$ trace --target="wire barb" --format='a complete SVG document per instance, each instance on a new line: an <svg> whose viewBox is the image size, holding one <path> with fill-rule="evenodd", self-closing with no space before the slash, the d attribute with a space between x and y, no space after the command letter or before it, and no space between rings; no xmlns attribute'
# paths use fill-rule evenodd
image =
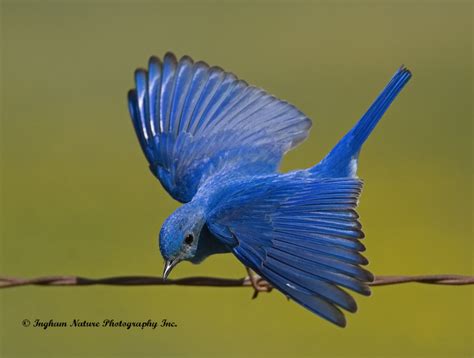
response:
<svg viewBox="0 0 474 358"><path fill-rule="evenodd" d="M11 277L0 277L0 288L7 288L32 285L51 286L77 286L100 285L132 286L153 285L168 285L191 286L218 287L252 287L252 282L250 277L240 278L235 279L229 278L205 277L190 277L164 280L160 277L150 276L123 276L100 278L95 279L77 276L45 276L30 279ZM441 285L469 285L474 284L474 276L447 274L438 274L440 275L392 276L376 276L374 281L369 284L371 286L379 286L392 285L406 283L419 283ZM272 285L263 280L259 280L259 285L268 287L268 293Z"/></svg>

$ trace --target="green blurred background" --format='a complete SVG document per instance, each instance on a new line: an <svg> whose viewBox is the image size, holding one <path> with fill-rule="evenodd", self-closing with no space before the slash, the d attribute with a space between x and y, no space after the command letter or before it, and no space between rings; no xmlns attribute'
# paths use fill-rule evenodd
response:
<svg viewBox="0 0 474 358"><path fill-rule="evenodd" d="M360 208L371 270L377 274L472 273L472 119L473 9L471 3L379 2L218 3L214 2L43 2L3 1L1 7L2 112L1 117L1 275L32 277L41 275L72 274L95 277L129 274L161 275L162 263L155 238L163 221L177 206L149 172L132 129L126 105L126 92L133 84L133 69L146 65L149 56L171 50L179 56L186 54L222 67L298 106L315 122L309 139L284 159L283 171L310 166L318 161L355 122L402 63L410 67L415 76L390 109L363 150L359 174L366 181ZM473 356L473 288L411 284L376 288L370 298L358 297L359 313L348 317L348 328L338 329L274 292L251 301L251 289L227 289L172 287L87 287L67 288L25 287L1 291L0 357L46 357L245 356L390 357L401 356L452 357ZM82 329L35 329L20 326L22 319L65 320L79 319L174 320L180 327L168 330ZM232 255L214 256L201 265L181 264L171 276L205 275L239 278L246 273Z"/></svg>

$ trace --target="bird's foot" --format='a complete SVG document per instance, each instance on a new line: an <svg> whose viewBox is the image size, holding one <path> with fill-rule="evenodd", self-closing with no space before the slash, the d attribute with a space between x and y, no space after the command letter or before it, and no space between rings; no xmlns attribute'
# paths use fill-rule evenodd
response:
<svg viewBox="0 0 474 358"><path fill-rule="evenodd" d="M261 277L254 273L250 268L246 267L247 272L248 276L248 279L254 289L254 294L253 292L252 299L258 298L257 297L260 292L270 292L273 288L268 282Z"/></svg>

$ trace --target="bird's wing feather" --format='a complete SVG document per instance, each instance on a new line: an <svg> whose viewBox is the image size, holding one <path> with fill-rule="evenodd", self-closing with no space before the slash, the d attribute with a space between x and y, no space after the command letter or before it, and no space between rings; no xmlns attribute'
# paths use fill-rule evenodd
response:
<svg viewBox="0 0 474 358"><path fill-rule="evenodd" d="M186 55L178 61L173 54L167 52L162 62L156 57L150 58L148 70L140 69L135 72L136 88L131 90L128 95L129 109L137 136L153 173L172 196L182 202L190 201L203 181L220 171L240 170L240 174L258 174L274 172L284 154L307 137L311 122L306 116L293 106L272 96L260 89L250 85L218 67L211 67L203 62L195 62Z"/></svg>
<svg viewBox="0 0 474 358"><path fill-rule="evenodd" d="M233 252L242 263L250 267L266 279L276 288L311 311L340 326L345 326L345 318L339 307L355 313L356 305L354 300L342 287L367 295L371 293L367 284L373 277L369 272L361 267L369 262L359 253L365 249L360 240L363 235L355 210L362 185L361 181L352 178L332 179L319 179L309 176L274 175L230 192L225 201L217 205L210 215L208 227L221 240L229 242L234 239Z"/></svg>

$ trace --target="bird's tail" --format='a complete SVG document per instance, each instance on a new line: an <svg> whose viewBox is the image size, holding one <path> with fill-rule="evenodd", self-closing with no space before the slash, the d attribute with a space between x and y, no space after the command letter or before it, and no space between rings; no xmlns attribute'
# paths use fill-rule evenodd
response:
<svg viewBox="0 0 474 358"><path fill-rule="evenodd" d="M396 97L400 92L411 77L411 73L406 67L402 66L395 74L390 81L356 125L343 137L326 157L318 164L309 171L321 176L328 177L354 177L356 174L358 156L362 146L385 112Z"/></svg>

